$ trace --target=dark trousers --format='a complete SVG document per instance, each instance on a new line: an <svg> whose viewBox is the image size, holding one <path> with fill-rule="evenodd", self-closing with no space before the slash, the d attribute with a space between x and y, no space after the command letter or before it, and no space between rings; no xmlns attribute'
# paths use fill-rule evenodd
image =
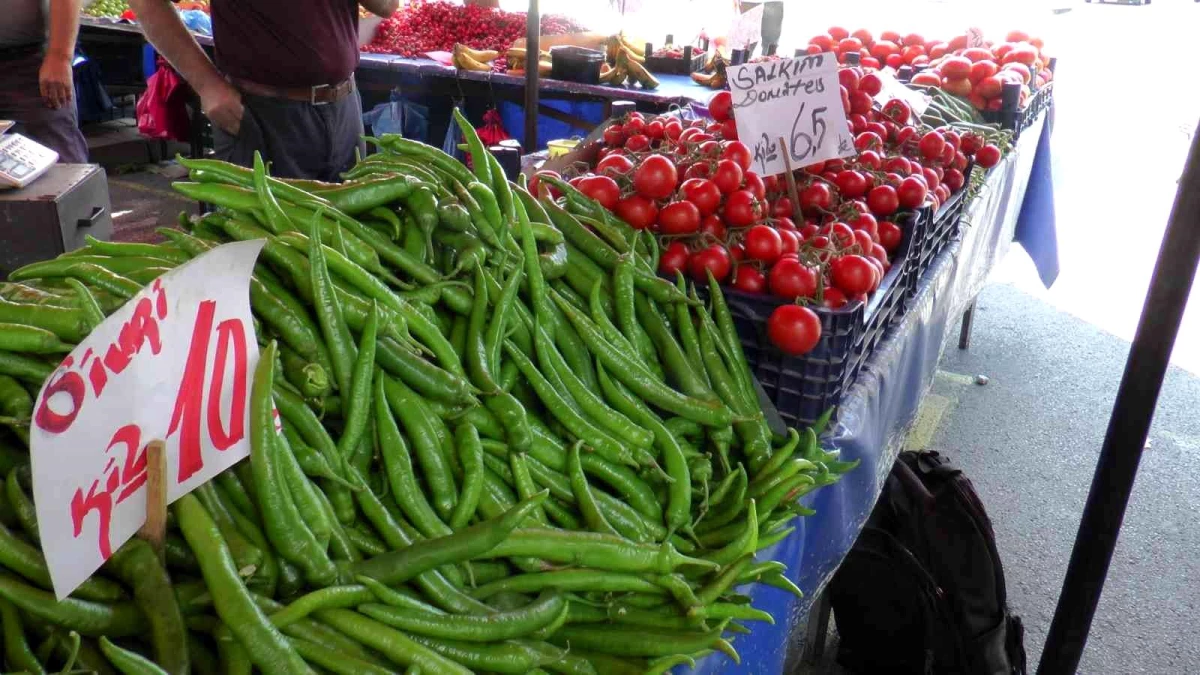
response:
<svg viewBox="0 0 1200 675"><path fill-rule="evenodd" d="M16 122L13 131L24 135L58 152L61 163L86 163L88 159L87 144L78 126L78 114L74 97L68 104L56 109L48 108L40 93L39 82L39 72L42 60L40 50L32 49L29 53L9 58L0 57L0 120L12 120Z"/></svg>
<svg viewBox="0 0 1200 675"><path fill-rule="evenodd" d="M339 181L339 175L354 165L356 148L365 156L365 145L361 139L364 132L361 100L357 90L335 102L323 105L243 94L244 113L238 135L232 136L217 128L213 128L214 150L217 158L244 166L252 166L254 151L260 151L265 161L270 162L272 175L279 177Z"/></svg>

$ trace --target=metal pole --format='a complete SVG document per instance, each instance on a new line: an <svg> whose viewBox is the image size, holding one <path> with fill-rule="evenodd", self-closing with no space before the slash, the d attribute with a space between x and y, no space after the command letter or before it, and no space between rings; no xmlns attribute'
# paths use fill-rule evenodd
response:
<svg viewBox="0 0 1200 675"><path fill-rule="evenodd" d="M1077 669L1109 567L1170 356L1200 257L1200 129L1194 134L1137 329L1125 367L1063 585L1037 673L1041 675L1070 675Z"/></svg>
<svg viewBox="0 0 1200 675"><path fill-rule="evenodd" d="M540 21L538 0L529 0L527 17L526 54L526 77L524 107L525 131L524 137L526 154L535 152L539 149L538 136L539 82L538 65L540 61Z"/></svg>

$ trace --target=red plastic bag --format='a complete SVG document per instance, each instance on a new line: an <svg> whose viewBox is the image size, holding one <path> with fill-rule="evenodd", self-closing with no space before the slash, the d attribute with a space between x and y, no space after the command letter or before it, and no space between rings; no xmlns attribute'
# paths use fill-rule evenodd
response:
<svg viewBox="0 0 1200 675"><path fill-rule="evenodd" d="M137 119L139 132L146 137L154 139L166 139L185 142L189 140L191 126L186 104L190 91L188 85L166 61L158 57L156 70L147 81L147 90L139 99L136 106Z"/></svg>
<svg viewBox="0 0 1200 675"><path fill-rule="evenodd" d="M483 117L484 123L483 127L478 130L478 134L485 145L490 146L498 144L499 142L510 138L503 127L501 115L494 107L485 112Z"/></svg>

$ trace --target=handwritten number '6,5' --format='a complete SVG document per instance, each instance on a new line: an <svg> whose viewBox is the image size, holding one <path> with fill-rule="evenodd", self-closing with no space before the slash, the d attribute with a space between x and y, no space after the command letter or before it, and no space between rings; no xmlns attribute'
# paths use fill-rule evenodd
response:
<svg viewBox="0 0 1200 675"><path fill-rule="evenodd" d="M799 162L816 154L818 150L822 147L827 130L827 125L824 119L824 114L828 108L824 106L814 107L806 117L805 112L805 107L802 103L793 124L789 152L793 161ZM805 121L809 122L806 126Z"/></svg>

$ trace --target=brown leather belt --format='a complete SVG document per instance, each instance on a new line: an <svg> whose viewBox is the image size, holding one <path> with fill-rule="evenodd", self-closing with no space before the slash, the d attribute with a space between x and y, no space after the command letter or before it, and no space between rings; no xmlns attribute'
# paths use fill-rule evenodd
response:
<svg viewBox="0 0 1200 675"><path fill-rule="evenodd" d="M323 105L337 102L355 91L355 84L353 76L340 83L331 85L325 84L308 87L276 87L234 77L229 78L230 82L236 87L245 93L258 96L304 102L314 105Z"/></svg>

